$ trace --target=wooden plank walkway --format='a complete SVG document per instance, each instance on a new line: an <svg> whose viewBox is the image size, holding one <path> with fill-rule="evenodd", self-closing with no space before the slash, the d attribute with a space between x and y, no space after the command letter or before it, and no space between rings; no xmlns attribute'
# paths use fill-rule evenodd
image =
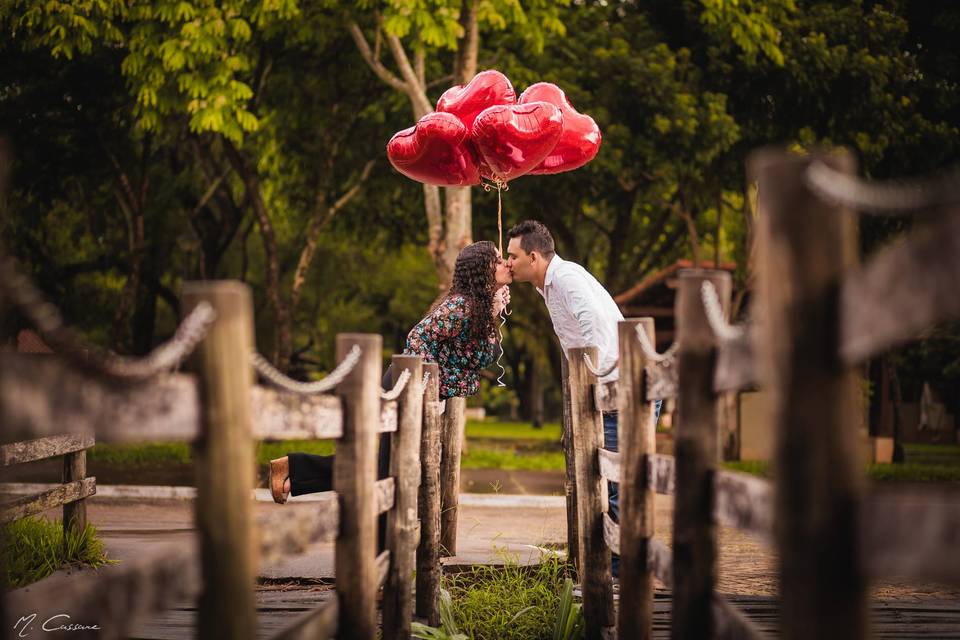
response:
<svg viewBox="0 0 960 640"><path fill-rule="evenodd" d="M257 607L257 627L256 638L265 640L275 636L284 627L297 617L336 597L332 585L324 586L293 588L285 590L277 588L259 588L256 595ZM183 640L197 637L196 628L197 609L194 602L179 602L172 608L158 615L138 627L128 638L135 640Z"/></svg>
<svg viewBox="0 0 960 640"><path fill-rule="evenodd" d="M883 600L872 600L870 604L870 620L872 627L872 637L879 639L915 639L960 640L960 602L941 601L921 602L910 602ZM779 615L777 598L768 596L727 595L726 599L771 638L779 637ZM668 591L657 591L654 601L654 639L670 638L670 619L672 599Z"/></svg>
<svg viewBox="0 0 960 640"><path fill-rule="evenodd" d="M938 601L922 602L871 601L870 614L874 639L915 639L960 640L960 602ZM320 586L312 588L276 589L259 590L257 594L257 638L267 639L295 617L317 606L335 595L330 587ZM141 640L181 640L195 637L196 607L189 603L182 603L140 626L130 638ZM776 599L768 596L743 596L731 595L726 598L771 638L778 637L779 614ZM672 599L668 591L657 591L654 602L654 639L668 639Z"/></svg>

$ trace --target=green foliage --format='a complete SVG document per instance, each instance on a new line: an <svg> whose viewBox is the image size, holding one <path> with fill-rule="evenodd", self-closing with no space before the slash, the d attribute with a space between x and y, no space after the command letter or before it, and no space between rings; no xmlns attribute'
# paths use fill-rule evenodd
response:
<svg viewBox="0 0 960 640"><path fill-rule="evenodd" d="M539 565L520 566L515 558L505 557L504 567L476 566L472 571L444 577L452 598L455 625L468 637L475 640L550 640L553 636L554 627L560 607L562 591L567 574L567 566L555 556L541 557Z"/></svg>
<svg viewBox="0 0 960 640"><path fill-rule="evenodd" d="M296 3L289 0L161 0L127 3L110 0L0 0L0 56L10 64L0 65L0 122L13 143L15 161L7 214L0 223L3 241L87 338L125 352L144 353L172 331L180 315L176 300L183 280L239 277L255 289L258 348L269 353L277 323L272 316L265 239L253 216L251 195L227 153L231 142L254 172L275 237L281 301L288 297L310 224L321 218L318 246L292 317L296 374L308 379L331 368L336 331L374 331L385 335L385 357L398 349L437 291L419 185L394 173L382 155L387 139L410 122L409 100L383 83L364 65L344 24L357 19L376 48L373 27L381 28L380 61L399 74L381 32L399 35L407 52L421 51L431 101L447 88L461 26L457 0L375 0ZM524 176L504 196L504 223L537 216L553 229L561 255L583 263L616 295L676 259L693 257L688 223L697 233L701 257L737 261L737 285L746 284L753 220L743 194L745 154L761 144L851 146L870 177L896 177L925 173L955 159L960 148L960 66L955 45L960 20L955 4L943 0L891 2L796 0L653 0L647 3L481 0L477 4L480 32L479 67L505 71L519 91L541 79L561 85L576 108L595 117L604 135L599 156L583 169L553 176ZM534 369L547 389L547 413L558 414L559 361L542 301L533 288L518 284L506 336L507 388L488 388L473 402L526 412ZM897 370L907 396L917 383L930 379L946 399L960 377L958 327L948 324L895 354ZM496 237L496 195L474 190L474 238ZM860 228L865 252L906 231L905 223L864 218ZM328 209L363 176L370 176L347 204L326 220ZM127 185L141 209L145 247L134 247L137 208L126 201ZM126 314L119 307L139 259L140 280ZM5 320L5 339L23 327L17 320Z"/></svg>
<svg viewBox="0 0 960 640"><path fill-rule="evenodd" d="M748 64L755 64L760 53L778 66L782 66L785 62L783 53L780 47L782 29L797 9L794 0L700 0L703 7L700 19L708 32L717 35L722 40L727 40L740 50Z"/></svg>
<svg viewBox="0 0 960 640"><path fill-rule="evenodd" d="M414 48L456 50L459 38L463 38L464 30L459 18L463 3L458 0L386 0L382 2L365 0L358 3L358 8L365 11L376 8L382 16L382 27L387 33L411 40ZM518 0L479 0L477 4L478 25L481 30L512 30L522 38L531 52L538 53L542 51L548 37L566 35L566 28L559 9L570 5L570 0L535 0L522 3Z"/></svg>
<svg viewBox="0 0 960 640"><path fill-rule="evenodd" d="M94 2L57 2L37 3L21 0L8 3L0 16L10 19L14 35L24 34L27 47L48 49L53 56L71 58L78 53L89 54L97 47L121 48L126 53L120 68L135 99L134 111L139 129L144 132L160 132L168 115L187 116L191 132L213 132L239 143L245 134L257 130L260 121L250 108L256 78L250 77L261 53L259 42L278 25L298 17L299 10L295 0L232 1L228 2L165 0L128 4L106 0Z"/></svg>
<svg viewBox="0 0 960 640"><path fill-rule="evenodd" d="M439 608L441 623L440 628L434 628L419 622L412 622L412 637L426 640L468 640L468 636L459 632L455 623L454 606L449 591L440 588Z"/></svg>
<svg viewBox="0 0 960 640"><path fill-rule="evenodd" d="M573 593L573 580L568 577L565 581L556 618L554 622L552 640L581 640L584 634L585 626L582 610L582 604L574 602Z"/></svg>
<svg viewBox="0 0 960 640"><path fill-rule="evenodd" d="M40 517L26 517L4 525L0 537L4 540L6 562L6 589L20 588L42 579L67 566L84 566L94 568L118 561L107 559L103 543L97 536L96 528L88 523L82 533L70 528L65 545L62 521L53 521Z"/></svg>

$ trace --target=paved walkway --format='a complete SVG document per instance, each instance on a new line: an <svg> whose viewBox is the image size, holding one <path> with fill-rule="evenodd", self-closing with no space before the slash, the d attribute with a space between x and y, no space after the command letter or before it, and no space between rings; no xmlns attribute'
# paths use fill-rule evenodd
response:
<svg viewBox="0 0 960 640"><path fill-rule="evenodd" d="M544 546L551 549L566 546L565 513L562 497L463 494L458 523L458 555L443 560L448 565L489 563L500 564L506 558L523 563L537 562ZM96 526L111 558L123 560L135 557L152 544L188 536L193 530L193 502L189 497L177 499L125 499L104 497L118 492L102 485L99 494L88 501L88 521ZM774 595L776 591L775 557L766 546L748 535L725 527L719 527L719 592L743 595ZM318 543L303 554L261 567L261 575L271 579L312 580L333 577L333 543ZM887 580L873 585L873 597L919 602L927 600L960 600L960 588L898 580ZM656 503L656 535L669 545L672 516L672 497L658 495ZM309 495L292 498L286 506L273 503L266 490L257 490L256 513L286 509L309 508ZM159 488L159 494L190 496L190 490ZM53 509L44 514L51 518L60 518L60 509ZM58 576L70 575L65 569Z"/></svg>

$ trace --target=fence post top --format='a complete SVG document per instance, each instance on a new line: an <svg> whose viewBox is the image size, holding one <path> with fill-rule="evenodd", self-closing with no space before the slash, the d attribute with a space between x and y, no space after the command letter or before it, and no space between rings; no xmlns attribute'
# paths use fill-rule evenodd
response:
<svg viewBox="0 0 960 640"><path fill-rule="evenodd" d="M834 168L852 172L856 167L856 156L848 147L837 147L833 148L815 147L804 153L797 153L790 151L783 147L774 145L769 145L753 150L748 154L746 163L748 176L751 181L756 180L764 170L773 165L794 165L804 166L816 159L822 160Z"/></svg>
<svg viewBox="0 0 960 640"><path fill-rule="evenodd" d="M249 284L236 279L224 279L222 280L196 280L186 281L182 283L182 295L207 295L215 293L225 293L234 292L245 293L251 290Z"/></svg>
<svg viewBox="0 0 960 640"><path fill-rule="evenodd" d="M718 269L692 268L686 268L678 270L678 276L681 280L698 279L708 279L731 280L731 275L729 271Z"/></svg>

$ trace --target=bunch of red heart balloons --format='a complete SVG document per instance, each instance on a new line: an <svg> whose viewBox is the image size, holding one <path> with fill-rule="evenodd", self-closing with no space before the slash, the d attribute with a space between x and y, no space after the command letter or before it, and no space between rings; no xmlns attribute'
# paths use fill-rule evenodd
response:
<svg viewBox="0 0 960 640"><path fill-rule="evenodd" d="M499 185L526 174L554 174L579 168L594 158L601 144L600 130L592 117L575 111L563 91L554 84L541 82L531 86L517 98L510 80L499 71L489 70L478 74L467 84L450 88L439 99L435 112L423 116L416 125L395 134L387 145L388 159L399 172L417 181L438 186L467 186L479 184L485 178Z"/></svg>

